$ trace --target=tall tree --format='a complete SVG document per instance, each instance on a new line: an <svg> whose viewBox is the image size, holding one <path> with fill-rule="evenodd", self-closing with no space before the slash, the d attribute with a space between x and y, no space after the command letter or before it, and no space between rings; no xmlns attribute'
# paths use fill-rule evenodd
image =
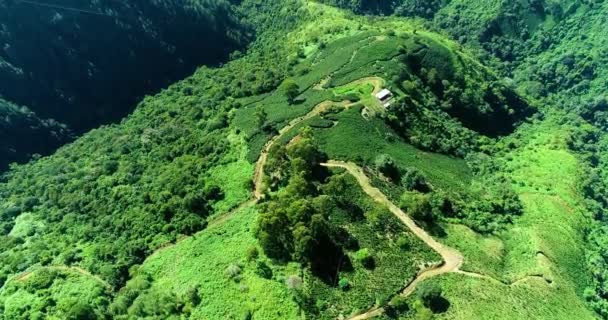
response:
<svg viewBox="0 0 608 320"><path fill-rule="evenodd" d="M289 104L293 104L294 103L296 98L299 94L300 93L300 89L298 85L292 80L290 79L286 79L288 80L285 80L282 86L282 88Z"/></svg>

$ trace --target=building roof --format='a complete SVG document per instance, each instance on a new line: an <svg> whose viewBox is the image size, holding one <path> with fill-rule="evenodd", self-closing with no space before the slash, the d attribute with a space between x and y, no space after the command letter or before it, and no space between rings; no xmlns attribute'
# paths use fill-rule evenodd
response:
<svg viewBox="0 0 608 320"><path fill-rule="evenodd" d="M388 89L384 89L382 90L376 94L376 97L381 100L384 100L392 96L392 94Z"/></svg>

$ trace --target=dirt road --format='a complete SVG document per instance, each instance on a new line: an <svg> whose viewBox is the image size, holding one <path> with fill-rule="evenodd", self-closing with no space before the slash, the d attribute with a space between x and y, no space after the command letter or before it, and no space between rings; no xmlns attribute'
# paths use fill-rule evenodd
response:
<svg viewBox="0 0 608 320"><path fill-rule="evenodd" d="M393 203L378 189L372 186L370 180L364 172L362 168L353 163L337 161L330 161L322 165L328 167L334 167L346 169L349 173L355 177L366 194L367 194L377 202L385 206L415 234L419 238L435 251L440 254L443 260L442 264L420 272L412 282L410 282L402 292L402 296L407 296L414 292L417 285L426 279L450 272L458 272L464 260L463 256L457 251L438 242L425 231L416 224L409 216ZM375 308L364 313L351 318L349 320L360 320L367 319L381 315L384 311L383 308Z"/></svg>

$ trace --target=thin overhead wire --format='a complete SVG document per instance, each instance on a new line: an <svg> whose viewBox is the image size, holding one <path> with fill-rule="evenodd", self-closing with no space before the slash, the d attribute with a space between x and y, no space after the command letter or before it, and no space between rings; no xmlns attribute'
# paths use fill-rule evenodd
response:
<svg viewBox="0 0 608 320"><path fill-rule="evenodd" d="M110 15L105 13L86 10L72 7L68 7L59 5L52 4L39 2L28 0L17 0L17 2L19 2L37 6L46 7L50 8L63 10L76 12L90 14L102 16L112 16Z"/></svg>

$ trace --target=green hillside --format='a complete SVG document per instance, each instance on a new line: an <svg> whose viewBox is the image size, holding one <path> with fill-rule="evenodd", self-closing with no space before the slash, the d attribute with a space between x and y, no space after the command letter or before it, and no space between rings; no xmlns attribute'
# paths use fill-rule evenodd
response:
<svg viewBox="0 0 608 320"><path fill-rule="evenodd" d="M245 45L249 31L240 22L234 8L226 1L157 1L149 3L139 2L132 4L117 2L75 1L51 2L47 6L25 1L1 1L3 30L0 40L5 44L0 54L0 81L3 85L1 93L6 99L28 106L43 118L54 118L69 125L78 131L83 131L117 119L129 112L141 96L155 91L189 74L200 64L216 64L225 60L230 52Z"/></svg>
<svg viewBox="0 0 608 320"><path fill-rule="evenodd" d="M234 46L215 42L225 55L248 36L227 31L238 21L258 32L247 49L233 53L225 64L199 68L192 75L141 101L122 122L99 127L45 157L12 168L0 177L0 319L604 319L608 316L606 228L607 188L606 92L608 39L603 31L608 9L605 1L363 1L246 0L230 2L170 3L184 11L203 6L202 17L225 27ZM33 113L7 102L7 113L30 117L24 126L9 117L4 121L8 132L28 136L27 127L37 129L41 138L70 136L67 130L56 122L38 120ZM164 14L139 11L144 16L164 18ZM205 50L199 46L188 51L194 57ZM390 90L390 99L376 97L384 89ZM231 17L211 16L216 9Z"/></svg>
<svg viewBox="0 0 608 320"><path fill-rule="evenodd" d="M2 24L0 58L0 96L14 104L27 106L31 114L16 118L14 114L0 113L0 117L11 117L14 122L29 122L33 112L38 119L52 119L64 124L73 132L80 134L104 124L117 122L131 112L144 95L151 94L189 75L200 65L217 65L227 61L232 51L243 50L254 35L253 27L245 21L237 6L226 1L196 1L186 0L125 3L120 1L27 1L1 0L0 5L0 20ZM0 170L5 170L8 162L26 162L33 153L48 155L70 139L62 138L51 140L37 139L36 143L0 137L0 143L11 145L12 154L3 153ZM20 130L34 137L39 134L35 128L28 131L24 125Z"/></svg>

